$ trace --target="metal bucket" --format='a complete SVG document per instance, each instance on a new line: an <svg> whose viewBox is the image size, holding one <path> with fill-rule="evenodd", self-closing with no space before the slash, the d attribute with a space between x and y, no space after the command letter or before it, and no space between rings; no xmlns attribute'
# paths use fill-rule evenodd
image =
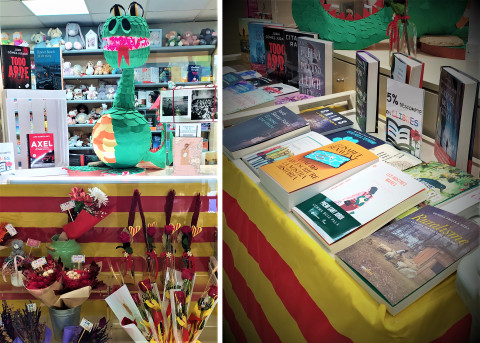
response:
<svg viewBox="0 0 480 343"><path fill-rule="evenodd" d="M52 329L54 334L55 340L62 341L64 328L68 326L74 326L79 325L80 321L81 306L79 306L74 308L62 310L53 308L49 308L49 312L52 325Z"/></svg>

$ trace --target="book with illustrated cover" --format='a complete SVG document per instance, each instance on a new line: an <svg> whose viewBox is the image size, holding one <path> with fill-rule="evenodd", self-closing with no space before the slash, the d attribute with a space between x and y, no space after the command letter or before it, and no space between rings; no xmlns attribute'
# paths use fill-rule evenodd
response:
<svg viewBox="0 0 480 343"><path fill-rule="evenodd" d="M386 116L386 141L398 149L409 153L420 159L422 138L424 99L425 91L421 89L405 84L399 82L392 79L387 79L387 93Z"/></svg>
<svg viewBox="0 0 480 343"><path fill-rule="evenodd" d="M298 41L297 41L299 37L305 37L318 38L318 33L307 32L288 29L285 32L285 54L286 76L287 84L299 88L298 55Z"/></svg>
<svg viewBox="0 0 480 343"><path fill-rule="evenodd" d="M336 261L378 302L385 305L389 313L393 315L397 314L453 273L464 256L478 247L479 242L480 226L474 222L452 213L431 206L427 206L385 227L336 254Z"/></svg>
<svg viewBox="0 0 480 343"><path fill-rule="evenodd" d="M349 119L328 107L323 107L323 108L305 111L300 113L300 116L306 120L309 124L312 131L325 135L339 131L349 128L353 127L353 122Z"/></svg>
<svg viewBox="0 0 480 343"><path fill-rule="evenodd" d="M380 160L393 166L400 170L405 170L415 166L423 162L422 161L410 154L401 151L388 144L383 144L369 149L378 156Z"/></svg>
<svg viewBox="0 0 480 343"><path fill-rule="evenodd" d="M306 37L299 37L297 41L298 47L298 57L299 85L300 93L314 96L316 97L326 95L332 93L332 84L333 42Z"/></svg>
<svg viewBox="0 0 480 343"><path fill-rule="evenodd" d="M15 171L15 167L14 150L13 143L9 142L5 143L0 143L0 178L2 175L13 174Z"/></svg>
<svg viewBox="0 0 480 343"><path fill-rule="evenodd" d="M238 72L235 73L243 79L246 80L254 78L262 77L262 75L258 72L254 70L246 70Z"/></svg>
<svg viewBox="0 0 480 343"><path fill-rule="evenodd" d="M249 22L248 25L249 39L250 61L251 69L258 72L262 75L266 75L266 61L265 50L264 27L266 25L272 25L280 27L283 27L283 24L271 24L263 22Z"/></svg>
<svg viewBox="0 0 480 343"><path fill-rule="evenodd" d="M1 45L1 60L3 84L3 89L31 89L32 87L30 51L29 47L25 47L10 45Z"/></svg>
<svg viewBox="0 0 480 343"><path fill-rule="evenodd" d="M166 83L172 79L171 71L171 67L159 67L159 82L162 83Z"/></svg>
<svg viewBox="0 0 480 343"><path fill-rule="evenodd" d="M297 216L311 229L316 233L327 248L333 253L337 252L352 244L380 228L405 210L423 201L426 197L426 188L419 182L395 168L383 162L378 162L334 185L293 208L292 212Z"/></svg>
<svg viewBox="0 0 480 343"><path fill-rule="evenodd" d="M286 81L285 60L285 43L284 28L273 26L264 26L265 53L266 67L266 76L271 79L277 82L283 83Z"/></svg>
<svg viewBox="0 0 480 343"><path fill-rule="evenodd" d="M223 102L223 114L226 115L240 111L248 109L252 110L261 107L267 107L274 104L275 97L259 89L240 94L235 94L231 92L225 92Z"/></svg>
<svg viewBox="0 0 480 343"><path fill-rule="evenodd" d="M43 133L39 134L27 134L28 156L28 168L38 168L55 167L54 139L53 133Z"/></svg>
<svg viewBox="0 0 480 343"><path fill-rule="evenodd" d="M421 88L423 83L424 63L414 58L403 53L393 53L392 58L392 79L396 80L396 81L410 85L414 87Z"/></svg>
<svg viewBox="0 0 480 343"><path fill-rule="evenodd" d="M224 152L229 156L233 158L239 158L252 153L265 147L309 131L307 122L290 110L285 107L281 107L273 111L267 112L238 124L224 129L223 132L223 138Z"/></svg>
<svg viewBox="0 0 480 343"><path fill-rule="evenodd" d="M224 89L225 92L229 92L235 94L240 94L252 91L257 89L256 87L245 81L240 81Z"/></svg>
<svg viewBox="0 0 480 343"><path fill-rule="evenodd" d="M265 24L270 20L265 20L253 18L239 18L238 21L239 32L240 46L240 51L243 53L249 53L250 51L250 47L249 43L250 37L250 23L255 22L261 22Z"/></svg>
<svg viewBox="0 0 480 343"><path fill-rule="evenodd" d="M258 175L258 169L263 166L280 160L292 156L322 147L323 146L331 143L331 141L322 135L315 132L309 132L297 137L279 143L256 152L248 156L242 157L242 158L247 165L254 173Z"/></svg>
<svg viewBox="0 0 480 343"><path fill-rule="evenodd" d="M326 137L335 142L342 140L348 140L360 145L367 149L371 149L379 146L384 144L384 141L367 133L351 128L347 128L349 129L344 129L333 133L325 134Z"/></svg>
<svg viewBox="0 0 480 343"><path fill-rule="evenodd" d="M229 73L225 73L222 78L223 84L223 88L226 88L231 86L239 82L243 81L243 78L236 73L232 72L227 72Z"/></svg>
<svg viewBox="0 0 480 343"><path fill-rule="evenodd" d="M263 91L276 97L279 96L289 94L296 92L298 92L298 89L292 86L286 84L280 83L274 83L276 84L272 84L265 86L259 88L263 90Z"/></svg>
<svg viewBox="0 0 480 343"><path fill-rule="evenodd" d="M283 95L275 97L275 105L281 105L289 103L308 99L313 98L313 96L302 94L298 92L294 92L286 95Z"/></svg>
<svg viewBox="0 0 480 343"><path fill-rule="evenodd" d="M434 154L438 161L457 167L467 172L471 171L478 103L479 89L479 81L451 67L442 67L440 75L437 123L435 137Z"/></svg>
<svg viewBox="0 0 480 343"><path fill-rule="evenodd" d="M356 120L361 130L365 132L378 132L378 110L379 74L380 62L375 56L366 51L356 51Z"/></svg>
<svg viewBox="0 0 480 343"><path fill-rule="evenodd" d="M274 81L273 80L266 77L260 77L256 78L253 78L245 80L246 82L251 84L256 87L259 87L269 85L274 83Z"/></svg>
<svg viewBox="0 0 480 343"><path fill-rule="evenodd" d="M199 65L188 65L188 82L199 82L201 78L201 66Z"/></svg>
<svg viewBox="0 0 480 343"><path fill-rule="evenodd" d="M326 145L320 148L302 153L264 166L259 169L259 177L262 184L267 190L271 192L282 206L289 210L294 206L324 190L340 181L378 161L378 157L368 150L356 144L349 141L342 140L342 141Z"/></svg>
<svg viewBox="0 0 480 343"><path fill-rule="evenodd" d="M63 71L61 49L58 47L54 47L50 48L35 48L34 51L35 71L36 81L36 89L55 90L59 90L63 89L63 79L62 77Z"/></svg>

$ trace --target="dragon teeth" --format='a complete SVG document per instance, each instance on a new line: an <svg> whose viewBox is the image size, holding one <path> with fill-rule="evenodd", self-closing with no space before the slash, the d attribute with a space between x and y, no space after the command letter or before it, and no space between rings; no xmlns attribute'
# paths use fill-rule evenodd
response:
<svg viewBox="0 0 480 343"><path fill-rule="evenodd" d="M111 51L118 51L119 46L128 46L129 50L133 50L146 47L150 45L148 38L144 37L133 37L115 36L110 37L104 37L103 40L107 43L104 48L104 50Z"/></svg>

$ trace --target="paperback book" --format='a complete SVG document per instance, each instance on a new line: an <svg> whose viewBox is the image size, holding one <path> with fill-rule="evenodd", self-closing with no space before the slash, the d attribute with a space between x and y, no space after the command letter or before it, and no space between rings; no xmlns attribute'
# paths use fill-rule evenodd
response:
<svg viewBox="0 0 480 343"><path fill-rule="evenodd" d="M35 48L34 51L35 71L36 81L36 89L55 90L59 90L63 89L62 73L63 73L61 49L52 47L53 48Z"/></svg>
<svg viewBox="0 0 480 343"><path fill-rule="evenodd" d="M411 168L423 162L414 156L396 149L396 148L388 144L382 144L382 145L371 148L371 151L377 155L381 161L389 164L402 171Z"/></svg>
<svg viewBox="0 0 480 343"><path fill-rule="evenodd" d="M353 122L349 119L345 117L328 107L323 107L325 108L316 109L303 112L300 113L300 116L306 120L310 126L311 130L318 133L325 135L343 130L349 128L353 127Z"/></svg>
<svg viewBox="0 0 480 343"><path fill-rule="evenodd" d="M24 47L11 45L1 45L1 59L3 86L4 89L32 89L30 50L28 47Z"/></svg>
<svg viewBox="0 0 480 343"><path fill-rule="evenodd" d="M256 87L251 84L247 82L242 80L242 81L236 83L228 87L223 91L228 92L235 94L240 94L252 91L257 89Z"/></svg>
<svg viewBox="0 0 480 343"><path fill-rule="evenodd" d="M478 247L479 241L480 226L462 217L434 207L427 206L379 230L337 254L336 259L341 266L378 302L385 305L389 313L396 315L455 271L461 259L470 252Z"/></svg>
<svg viewBox="0 0 480 343"><path fill-rule="evenodd" d="M367 149L371 149L379 146L384 145L384 141L374 136L362 131L357 130L352 128L347 128L349 129L344 129L333 133L325 134L326 137L335 142L342 140L348 140L361 146Z"/></svg>
<svg viewBox="0 0 480 343"><path fill-rule="evenodd" d="M264 166L259 169L259 177L262 184L267 190L271 192L281 205L289 210L299 203L306 200L340 181L378 161L378 157L368 150L354 143L343 140L339 142L329 144L317 149L308 151Z"/></svg>
<svg viewBox="0 0 480 343"><path fill-rule="evenodd" d="M266 77L257 77L259 78L255 78L247 79L246 82L251 84L256 87L259 87L269 85L275 82L273 80Z"/></svg>
<svg viewBox="0 0 480 343"><path fill-rule="evenodd" d="M243 79L243 78L236 73L234 72L230 72L223 74L222 81L223 79L223 88L226 88L237 83L244 80Z"/></svg>
<svg viewBox="0 0 480 343"><path fill-rule="evenodd" d="M239 76L243 78L241 79L247 80L253 78L262 77L262 75L256 71L254 70L246 70L235 73Z"/></svg>
<svg viewBox="0 0 480 343"><path fill-rule="evenodd" d="M28 168L38 168L55 167L54 139L53 133L43 133L39 134L27 134L28 156Z"/></svg>
<svg viewBox="0 0 480 343"><path fill-rule="evenodd" d="M294 30L285 30L285 54L286 76L287 84L297 88L299 87L298 58L298 38L303 37L318 38L318 33L307 32Z"/></svg>
<svg viewBox="0 0 480 343"><path fill-rule="evenodd" d="M283 95L275 97L275 105L281 105L289 103L308 99L313 98L313 96L306 95L304 94L300 94L299 92L295 92L285 95Z"/></svg>
<svg viewBox="0 0 480 343"><path fill-rule="evenodd" d="M378 114L379 72L380 62L375 56L365 51L357 51L356 56L356 120L361 130L365 132L378 132Z"/></svg>
<svg viewBox="0 0 480 343"><path fill-rule="evenodd" d="M296 92L298 92L298 88L285 84L281 83L275 83L277 84L273 84L261 87L259 88L261 89L267 93L272 95L276 97L283 95L290 94Z"/></svg>
<svg viewBox="0 0 480 343"><path fill-rule="evenodd" d="M420 159L422 137L424 98L425 91L421 89L405 84L399 82L392 79L387 79L386 127L386 141L398 149L409 153Z"/></svg>
<svg viewBox="0 0 480 343"><path fill-rule="evenodd" d="M265 165L273 163L286 158L292 156L322 147L323 146L331 143L331 141L322 135L315 132L309 132L299 136L271 146L244 157L241 158L253 172L258 175L258 169Z"/></svg>
<svg viewBox="0 0 480 343"><path fill-rule="evenodd" d="M201 66L199 65L188 65L188 82L199 82L201 79Z"/></svg>
<svg viewBox="0 0 480 343"><path fill-rule="evenodd" d="M317 97L332 93L332 73L333 43L329 41L305 37L299 37L297 41L298 47L298 58L299 80L299 85L300 93L310 95Z"/></svg>
<svg viewBox="0 0 480 343"><path fill-rule="evenodd" d="M223 102L223 114L226 115L247 109L251 110L262 107L266 107L274 104L275 97L263 91L264 90L257 89L246 93L238 94L234 94L230 92L225 92Z"/></svg>
<svg viewBox="0 0 480 343"><path fill-rule="evenodd" d="M266 61L265 50L264 27L266 25L272 25L280 27L284 26L280 24L268 24L264 22L249 22L248 25L249 40L250 60L251 69L258 72L262 75L266 75Z"/></svg>
<svg viewBox="0 0 480 343"><path fill-rule="evenodd" d="M275 81L284 83L286 81L285 60L285 40L284 29L280 27L270 26L264 26L265 55L266 63L266 76L271 79Z"/></svg>
<svg viewBox="0 0 480 343"><path fill-rule="evenodd" d="M307 122L289 109L285 107L280 107L278 109L265 113L236 125L227 128L223 130L223 138L224 152L233 159L240 158L268 146L309 131Z"/></svg>
<svg viewBox="0 0 480 343"><path fill-rule="evenodd" d="M349 177L294 207L292 211L298 217L321 238L321 240L332 253L336 253L375 231L393 219L400 213L424 200L426 196L426 188L419 182L395 168L383 162L379 162Z"/></svg>

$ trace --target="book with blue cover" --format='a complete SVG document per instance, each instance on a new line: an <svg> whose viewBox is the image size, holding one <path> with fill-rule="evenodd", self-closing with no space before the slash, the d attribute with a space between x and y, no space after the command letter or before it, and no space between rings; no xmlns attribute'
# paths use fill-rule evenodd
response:
<svg viewBox="0 0 480 343"><path fill-rule="evenodd" d="M263 75L266 75L266 61L265 48L264 33L263 29L265 25L275 25L281 27L284 25L282 24L272 24L264 22L248 22L249 43L250 57L251 69L258 72Z"/></svg>
<svg viewBox="0 0 480 343"><path fill-rule="evenodd" d="M62 73L63 72L62 63L61 49L58 47L52 47L50 48L35 48L34 51L35 73L36 81L36 89L53 90L63 90Z"/></svg>
<svg viewBox="0 0 480 343"><path fill-rule="evenodd" d="M367 133L351 128L339 131L325 135L326 137L335 142L342 140L348 140L362 146L367 149L371 149L378 146L385 144L385 141L382 140Z"/></svg>
<svg viewBox="0 0 480 343"><path fill-rule="evenodd" d="M188 65L188 82L199 82L201 78L201 66L199 65Z"/></svg>
<svg viewBox="0 0 480 343"><path fill-rule="evenodd" d="M234 72L231 72L224 74L222 78L223 82L223 88L226 88L237 83L244 80L243 79L243 78L235 73Z"/></svg>
<svg viewBox="0 0 480 343"><path fill-rule="evenodd" d="M274 104L275 97L267 93L260 89L255 90L240 94L236 94L232 92L224 92L223 107L223 114L226 115L240 111L248 109L253 109L261 107L266 107Z"/></svg>
<svg viewBox="0 0 480 343"><path fill-rule="evenodd" d="M350 128L353 126L353 122L349 119L345 117L328 107L323 107L325 108L316 109L299 113L301 114L299 115L306 120L309 124L312 131L317 132L324 135L346 129L346 128Z"/></svg>
<svg viewBox="0 0 480 343"><path fill-rule="evenodd" d="M239 82L234 84L226 88L225 87L225 92L230 92L236 94L240 94L252 91L257 89L256 87L251 84L246 82L247 81L241 81Z"/></svg>

